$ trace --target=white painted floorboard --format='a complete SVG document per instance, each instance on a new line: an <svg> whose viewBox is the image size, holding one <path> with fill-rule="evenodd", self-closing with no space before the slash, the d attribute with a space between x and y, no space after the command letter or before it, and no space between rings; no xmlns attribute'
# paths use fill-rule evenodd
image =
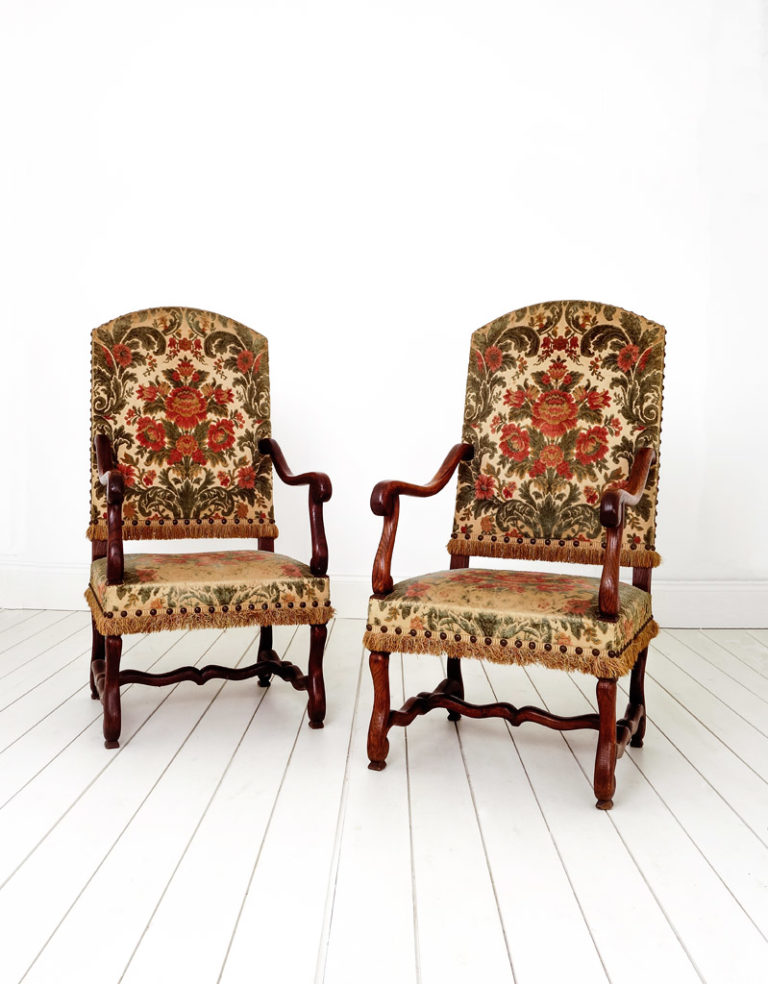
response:
<svg viewBox="0 0 768 984"><path fill-rule="evenodd" d="M259 980L309 984L441 984L479 979L495 984L686 982L713 984L762 980L768 961L768 632L761 630L665 630L650 648L647 685L649 720L644 749L629 749L617 766L616 806L609 814L595 810L591 787L595 737L591 731L560 734L528 724L514 730L498 720L449 722L441 710L392 732L388 767L382 774L368 771L365 744L372 694L360 621L338 620L331 626L325 661L329 713L323 731L306 726L306 697L278 679L266 690L254 681L124 688L121 748L103 749L100 708L87 689L90 624L84 613L3 610L0 624L0 983L244 984ZM594 681L583 676L466 661L464 675L468 700L540 704L562 714L594 708ZM159 670L186 663L251 661L257 636L249 629L156 634L126 638L124 665ZM443 662L434 656L391 657L393 702L433 686L443 675ZM307 665L308 629L275 628L275 647L301 666Z"/></svg>

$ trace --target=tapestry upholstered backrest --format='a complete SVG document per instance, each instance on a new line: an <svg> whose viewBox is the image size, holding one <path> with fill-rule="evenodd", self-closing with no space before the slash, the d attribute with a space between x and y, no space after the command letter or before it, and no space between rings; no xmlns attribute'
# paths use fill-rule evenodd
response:
<svg viewBox="0 0 768 984"><path fill-rule="evenodd" d="M477 330L472 336L466 398L463 440L474 445L475 458L460 465L454 526L448 549L453 554L602 563L604 550L598 511L603 490L619 486L627 477L635 452L645 446L659 449L664 355L664 327L620 308L589 302L569 301L546 303L514 311ZM641 502L627 513L621 561L624 566L653 567L661 561L655 545L658 462L652 470Z"/></svg>
<svg viewBox="0 0 768 984"><path fill-rule="evenodd" d="M102 432L110 438L115 458L124 477L123 537L129 539L193 537L276 537L273 512L271 459L258 451L258 440L271 435L267 339L237 322L209 312L179 307L138 311L111 321L92 331L91 482L90 539L106 539L106 496L97 474L92 438Z"/></svg>

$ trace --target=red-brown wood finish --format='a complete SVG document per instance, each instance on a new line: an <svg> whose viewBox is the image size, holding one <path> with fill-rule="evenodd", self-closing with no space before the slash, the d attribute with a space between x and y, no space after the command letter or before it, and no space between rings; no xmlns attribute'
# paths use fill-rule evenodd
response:
<svg viewBox="0 0 768 984"><path fill-rule="evenodd" d="M647 647L638 656L630 677L630 698L623 718L616 720L617 681L612 679L597 679L598 712L572 716L561 716L534 706L517 707L505 701L478 705L465 701L460 659L448 658L446 678L431 692L423 692L407 700L398 711L390 707L389 652L371 651L370 664L374 690L373 708L368 735L369 768L378 771L385 768L389 745L387 734L393 726L407 727L416 717L441 707L449 711L449 719L458 720L462 715L472 718L502 718L514 726L530 721L558 731L590 729L598 732L594 779L594 789L597 809L612 809L615 789L615 763L630 742L635 747L642 747L646 717L644 690L644 677ZM601 501L601 522L606 529L606 548L599 597L600 616L607 619L617 618L619 610L619 562L625 510L640 501L655 455L654 449L643 449L637 454L624 489L607 491ZM371 498L372 512L384 517L384 527L373 567L372 583L375 596L384 597L394 588L390 570L399 513L399 495L431 496L445 486L461 460L470 460L474 453L471 445L463 444L452 448L434 479L423 487L401 482L382 482L375 485ZM634 568L633 585L650 593L652 571L648 568ZM469 566L469 557L451 555L451 569L463 569Z"/></svg>
<svg viewBox="0 0 768 984"><path fill-rule="evenodd" d="M310 567L314 575L323 575L327 574L328 558L328 549L324 527L323 504L331 499L332 491L332 484L327 474L319 472L309 472L298 475L293 474L290 470L280 447L274 439L264 438L259 441L259 451L271 458L277 474L284 483L290 486L309 485L309 509L312 552Z"/></svg>
<svg viewBox="0 0 768 984"><path fill-rule="evenodd" d="M385 595L392 590L393 584L390 571L393 551L399 516L399 499L401 495L420 497L429 497L440 491L448 482L462 460L470 460L474 454L473 446L466 443L454 445L448 454L432 480L425 485L418 485L396 481L384 481L377 484L372 491L370 503L374 514L384 517L383 531L374 563L372 582L374 594Z"/></svg>
<svg viewBox="0 0 768 984"><path fill-rule="evenodd" d="M248 666L236 668L211 664L204 667L184 666L160 674L121 668L122 636L102 636L92 619L92 648L89 679L91 696L102 701L104 709L103 730L106 748L118 748L121 728L120 686L133 683L154 686L167 686L186 681L201 685L212 679L241 680L257 677L260 686L268 686L273 676L289 682L294 689L307 692L309 726L314 729L321 728L327 711L323 673L323 658L327 632L327 625L310 625L310 650L307 674L291 662L280 658L272 648L273 636L272 626L261 626L257 662ZM107 557L107 580L110 585L122 583L124 571L122 528L123 477L118 468L110 441L105 435L97 435L94 442L100 481L106 487L108 539L92 541L92 561ZM277 442L266 439L260 443L260 452L270 455L280 479L291 485L309 484L310 501L309 505L312 546L312 572L318 576L325 576L328 564L328 552L324 529L322 507L331 497L332 487L327 475L315 471L295 476L289 469ZM274 552L274 538L258 538L258 550Z"/></svg>

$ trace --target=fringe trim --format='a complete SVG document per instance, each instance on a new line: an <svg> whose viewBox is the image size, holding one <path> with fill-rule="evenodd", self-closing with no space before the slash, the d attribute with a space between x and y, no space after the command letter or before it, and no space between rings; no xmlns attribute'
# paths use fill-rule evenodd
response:
<svg viewBox="0 0 768 984"><path fill-rule="evenodd" d="M518 543L516 537L508 542L502 540L457 538L448 541L447 548L449 554L463 556L479 556L514 559L558 561L597 565L603 565L605 554L604 548L584 545L577 547L570 540L570 545L548 544L543 541L535 543ZM645 549L632 550L624 548L621 552L619 566L647 568L657 567L661 562L661 557L656 551Z"/></svg>
<svg viewBox="0 0 768 984"><path fill-rule="evenodd" d="M278 528L275 524L253 523L229 520L225 524L221 521L199 520L182 520L175 521L169 520L160 525L159 521L151 521L148 526L145 521L123 521L122 540L213 538L277 538L279 533ZM106 523L89 524L86 535L89 540L108 540L108 529Z"/></svg>
<svg viewBox="0 0 768 984"><path fill-rule="evenodd" d="M246 610L238 612L230 608L227 612L220 610L169 614L165 611L152 615L148 612L140 616L130 615L122 617L118 614L107 617L90 585L84 595L91 611L97 630L103 635L119 636L124 634L143 633L167 630L238 627L248 625L308 625L325 624L336 614L330 604L307 608Z"/></svg>
<svg viewBox="0 0 768 984"><path fill-rule="evenodd" d="M581 672L600 678L616 679L630 672L639 654L659 632L659 626L651 618L624 648L612 657L602 650L595 656L587 645L581 654L576 653L576 647L567 647L565 654L554 644L549 652L540 645L531 650L527 641L518 649L514 644L515 640L493 640L487 646L481 637L474 643L467 641L442 640L434 634L428 639L421 631L416 636L369 630L364 633L364 644L370 651L444 654L456 658L484 659L501 664L525 665L537 663L552 669Z"/></svg>

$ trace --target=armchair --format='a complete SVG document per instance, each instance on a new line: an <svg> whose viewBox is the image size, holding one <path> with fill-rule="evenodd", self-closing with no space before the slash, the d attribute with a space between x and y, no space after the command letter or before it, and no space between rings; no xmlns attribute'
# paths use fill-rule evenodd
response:
<svg viewBox="0 0 768 984"><path fill-rule="evenodd" d="M598 809L613 806L615 764L628 742L641 747L645 730L644 672L649 641L659 632L651 610L651 572L661 559L654 549L664 345L663 327L617 307L583 302L551 302L513 312L476 331L472 337L465 409L464 441L451 450L432 481L422 486L401 482L381 482L372 490L371 509L385 521L373 568L372 589L365 635L374 687L374 702L368 737L369 769L382 770L389 750L388 731L434 709L447 709L449 719L501 717L516 726L529 720L558 730L595 729L598 733L594 783ZM596 676L597 713L565 717L531 706L518 708L506 702L478 705L465 701L460 661L466 657L520 665L533 664ZM393 584L390 568L402 494L427 498L444 487L459 468L454 528L448 546L451 568ZM446 654L448 675L433 691L410 698L398 711L390 707L388 667L391 652ZM602 566L601 578L493 569L468 570L471 556L586 563ZM630 697L624 717L616 721L616 680L630 673ZM633 568L632 586L619 581L620 565Z"/></svg>
<svg viewBox="0 0 768 984"><path fill-rule="evenodd" d="M214 678L241 680L254 677L265 687L275 675L308 694L309 727L322 728L326 710L322 662L328 622L332 616L327 575L328 554L322 509L333 493L329 477L319 471L293 475L277 442L269 436L269 387L267 339L237 322L213 313L184 308L163 308L136 312L107 323L92 332L92 447L91 514L87 534L92 543L92 566L86 598L92 613L93 641L90 669L91 696L103 701L105 746L117 748L121 727L120 685L133 683L162 686L188 680L200 684ZM159 674L120 668L123 634L240 625L260 627L257 661L248 667L186 666ZM273 552L277 536L272 499L272 467L287 485L308 485L312 557L309 565ZM258 549L186 553L124 553L125 540L199 538L256 538ZM307 674L272 650L272 625L310 625L310 650Z"/></svg>

